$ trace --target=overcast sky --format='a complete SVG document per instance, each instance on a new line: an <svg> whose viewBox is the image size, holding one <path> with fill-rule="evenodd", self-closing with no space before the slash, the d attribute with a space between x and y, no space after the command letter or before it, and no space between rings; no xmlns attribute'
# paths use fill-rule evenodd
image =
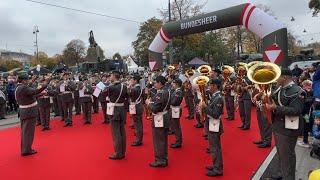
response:
<svg viewBox="0 0 320 180"><path fill-rule="evenodd" d="M128 22L92 15L42 5L33 3L23 0L0 0L0 49L5 49L13 51L20 51L33 54L35 50L33 43L35 38L32 32L35 24L39 27L39 49L48 53L50 56L61 53L66 44L73 39L82 39L88 47L88 31L93 30L97 42L105 52L105 56L109 57L118 52L123 55L134 53L130 43L135 40L139 27L138 23ZM158 9L167 7L168 0L38 0L43 2L75 8L113 16L131 19L142 22L154 16L159 17L159 13ZM270 7L276 17L282 22L300 39L305 43L312 41L320 41L320 17L312 17L308 5L308 0L252 0L251 3L266 5ZM210 12L247 2L242 0L208 0L205 11ZM296 21L290 22L291 16L295 17ZM194 2L203 2L203 0L194 0ZM308 33L302 33L305 28Z"/></svg>

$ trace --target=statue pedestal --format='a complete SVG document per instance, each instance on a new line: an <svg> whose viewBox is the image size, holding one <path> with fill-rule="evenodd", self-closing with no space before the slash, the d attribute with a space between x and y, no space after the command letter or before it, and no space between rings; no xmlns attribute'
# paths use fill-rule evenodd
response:
<svg viewBox="0 0 320 180"><path fill-rule="evenodd" d="M101 58L98 57L102 57L100 55L100 47L98 46L96 47L90 47L88 48L87 53L86 60L90 62L95 62L99 60L100 59L101 61Z"/></svg>

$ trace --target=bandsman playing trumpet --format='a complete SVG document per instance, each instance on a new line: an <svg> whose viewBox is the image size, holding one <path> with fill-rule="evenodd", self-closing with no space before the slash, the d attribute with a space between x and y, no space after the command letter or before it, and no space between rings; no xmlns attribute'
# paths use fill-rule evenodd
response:
<svg viewBox="0 0 320 180"><path fill-rule="evenodd" d="M135 75L130 79L129 94L130 100L129 111L132 116L133 120L136 138L136 139L132 144L131 146L141 146L143 141L143 120L142 122L143 111L142 100L143 90L140 85L139 83L141 78L140 77L139 75Z"/></svg>
<svg viewBox="0 0 320 180"><path fill-rule="evenodd" d="M222 123L221 118L223 111L223 106L224 106L222 94L220 91L221 85L221 80L220 80L216 78L209 81L209 90L211 91L212 95L210 101L211 102L207 104L203 101L200 102L200 106L204 111L207 116L205 121L208 121L209 127L208 139L209 141L209 148L212 156L213 164L206 167L207 171L206 175L209 176L222 176L223 174L223 162L222 155L221 142L220 137L223 132L223 127Z"/></svg>
<svg viewBox="0 0 320 180"><path fill-rule="evenodd" d="M170 107L171 120L170 124L173 132L176 138L176 139L175 143L171 144L170 148L181 148L182 144L182 132L180 122L180 118L182 114L182 110L181 105L183 98L182 89L181 91L182 81L179 79L174 79L172 83L173 93L171 94Z"/></svg>
<svg viewBox="0 0 320 180"><path fill-rule="evenodd" d="M252 102L250 92L250 88L252 88L252 84L249 80L246 75L247 74L247 70L246 65L242 64L240 64L238 68L237 77L234 88L237 96L238 105L239 105L240 116L242 123L242 124L239 128L242 130L248 130L250 129L251 121L251 114Z"/></svg>
<svg viewBox="0 0 320 180"><path fill-rule="evenodd" d="M235 69L230 66L223 66L222 68L223 88L223 92L225 99L227 113L227 117L226 119L230 121L234 119L235 110L234 99L235 101L234 96L235 94L233 85L234 85L235 80L233 74Z"/></svg>

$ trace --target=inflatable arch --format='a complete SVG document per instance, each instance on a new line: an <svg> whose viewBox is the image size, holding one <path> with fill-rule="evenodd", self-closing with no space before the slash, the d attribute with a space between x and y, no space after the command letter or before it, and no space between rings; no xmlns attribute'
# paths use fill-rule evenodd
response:
<svg viewBox="0 0 320 180"><path fill-rule="evenodd" d="M161 69L163 68L162 59L162 54L168 44L174 37L198 33L228 27L240 25L244 26L249 30L259 36L262 40L262 51L265 59L263 60L273 62L281 66L288 66L288 61L286 61L288 53L287 51L288 47L287 40L287 30L285 26L274 18L250 3L247 3L225 9L201 15L187 19L175 22L169 22L162 27L149 47L149 65L151 70Z"/></svg>

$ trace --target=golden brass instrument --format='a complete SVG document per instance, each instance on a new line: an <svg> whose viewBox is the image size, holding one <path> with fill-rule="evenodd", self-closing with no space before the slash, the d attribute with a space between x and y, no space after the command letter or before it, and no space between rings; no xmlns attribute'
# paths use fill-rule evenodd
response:
<svg viewBox="0 0 320 180"><path fill-rule="evenodd" d="M222 66L222 75L224 80L223 91L224 89L224 94L225 94L229 93L232 88L232 85L230 77L234 72L234 68L230 66L226 65L224 66Z"/></svg>
<svg viewBox="0 0 320 180"><path fill-rule="evenodd" d="M209 78L206 76L199 76L193 79L193 84L198 85L199 90L198 94L199 92L201 97L200 101L204 102L206 105L208 100L207 101L206 90L206 86L209 81ZM201 108L200 110L200 119L203 123L205 121L206 117L206 116L203 110Z"/></svg>
<svg viewBox="0 0 320 180"><path fill-rule="evenodd" d="M242 89L242 87L248 86L247 85L244 80L244 78L247 74L247 64L245 63L240 62L239 64L238 62L237 73L237 77L235 83L235 91L237 95L237 96L241 96L243 92Z"/></svg>
<svg viewBox="0 0 320 180"><path fill-rule="evenodd" d="M257 84L259 89L262 94L261 98L263 102L263 104L270 103L271 90L272 86L273 83L276 82L281 75L281 70L279 66L273 63L269 62L259 62L252 66L248 69L247 75L249 79L252 83ZM271 112L265 109L264 114L268 121L271 121Z"/></svg>
<svg viewBox="0 0 320 180"><path fill-rule="evenodd" d="M203 76L209 76L209 75L212 70L210 66L206 65L202 65L196 70Z"/></svg>
<svg viewBox="0 0 320 180"><path fill-rule="evenodd" d="M196 72L192 69L187 69L185 73L185 76L188 78L192 77L195 73Z"/></svg>
<svg viewBox="0 0 320 180"><path fill-rule="evenodd" d="M174 71L176 69L175 66L171 65L169 65L168 68L168 74L171 75Z"/></svg>

